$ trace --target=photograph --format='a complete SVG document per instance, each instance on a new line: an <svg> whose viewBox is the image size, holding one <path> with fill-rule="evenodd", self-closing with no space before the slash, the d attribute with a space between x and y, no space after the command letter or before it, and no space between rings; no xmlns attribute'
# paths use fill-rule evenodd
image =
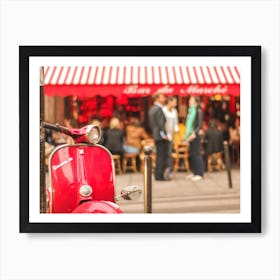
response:
<svg viewBox="0 0 280 280"><path fill-rule="evenodd" d="M260 107L260 46L201 47L189 46L140 46L93 47L85 46L20 46L20 104L22 110L28 105L29 115L22 116L21 127L27 126L29 134L20 134L29 145L29 165L24 167L34 176L25 179L22 172L21 191L21 231L58 231L159 232L201 232L205 231L222 232L260 232L260 183L256 180L260 166L260 121L255 117ZM29 93L29 103L21 98L21 93ZM253 157L256 165L252 165Z"/></svg>
<svg viewBox="0 0 280 280"><path fill-rule="evenodd" d="M280 280L279 261L280 257L279 244L280 229L279 146L275 142L279 134L279 95L280 4L279 0L209 1L178 0L126 1L45 1L18 1L2 0L0 4L1 70L0 119L2 135L0 143L2 167L0 177L0 279L60 280L110 280L170 279L179 280L253 280Z"/></svg>

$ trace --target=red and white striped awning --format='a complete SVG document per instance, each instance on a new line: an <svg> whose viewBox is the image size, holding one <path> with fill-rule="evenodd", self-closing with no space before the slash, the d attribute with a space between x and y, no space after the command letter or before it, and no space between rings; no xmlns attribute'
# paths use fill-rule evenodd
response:
<svg viewBox="0 0 280 280"><path fill-rule="evenodd" d="M140 66L59 66L50 66L45 68L45 85L180 85L219 84L240 84L240 74L239 69L235 66Z"/></svg>
<svg viewBox="0 0 280 280"><path fill-rule="evenodd" d="M240 70L235 66L137 66L50 66L45 68L45 82L44 91L46 95L55 96L75 96L83 98L92 97L97 95L104 96L112 95L117 97L124 94L130 97L139 97L151 95L157 91L160 91L167 95L209 95L209 96L217 94L239 96L240 94Z"/></svg>

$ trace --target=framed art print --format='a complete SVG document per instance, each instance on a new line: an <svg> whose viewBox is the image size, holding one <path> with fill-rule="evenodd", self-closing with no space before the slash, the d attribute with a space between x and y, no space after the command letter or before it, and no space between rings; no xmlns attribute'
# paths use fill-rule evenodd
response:
<svg viewBox="0 0 280 280"><path fill-rule="evenodd" d="M170 232L261 232L261 46L19 46L20 110L20 232ZM159 123L164 125L159 126L158 137L155 132Z"/></svg>

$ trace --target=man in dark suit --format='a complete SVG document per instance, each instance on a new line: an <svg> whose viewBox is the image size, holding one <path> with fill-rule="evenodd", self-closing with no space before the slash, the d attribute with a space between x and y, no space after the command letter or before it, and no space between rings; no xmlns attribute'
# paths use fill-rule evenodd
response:
<svg viewBox="0 0 280 280"><path fill-rule="evenodd" d="M166 103L166 96L162 93L155 93L153 96L154 101L154 105L152 107L149 111L149 119L150 127L152 131L152 135L155 142L156 148L156 165L154 174L155 176L155 180L170 180L170 173L168 167L168 145L169 143L165 127L166 119L162 110L162 106Z"/></svg>

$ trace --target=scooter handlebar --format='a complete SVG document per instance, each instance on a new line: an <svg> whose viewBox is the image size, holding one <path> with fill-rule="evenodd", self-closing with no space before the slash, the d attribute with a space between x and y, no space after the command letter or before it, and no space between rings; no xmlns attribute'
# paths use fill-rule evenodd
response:
<svg viewBox="0 0 280 280"><path fill-rule="evenodd" d="M62 126L60 126L57 122L56 124L52 124L44 122L43 127L47 129L51 129L67 135L73 138L76 144L77 143L88 143L95 144L100 140L101 136L101 130L99 126L93 125L88 125L81 128L69 128Z"/></svg>
<svg viewBox="0 0 280 280"><path fill-rule="evenodd" d="M49 124L51 123L44 122L43 124L44 128L49 129L51 129L65 134L71 136L73 136L71 131L66 127L60 126L57 122L54 126L54 124Z"/></svg>

